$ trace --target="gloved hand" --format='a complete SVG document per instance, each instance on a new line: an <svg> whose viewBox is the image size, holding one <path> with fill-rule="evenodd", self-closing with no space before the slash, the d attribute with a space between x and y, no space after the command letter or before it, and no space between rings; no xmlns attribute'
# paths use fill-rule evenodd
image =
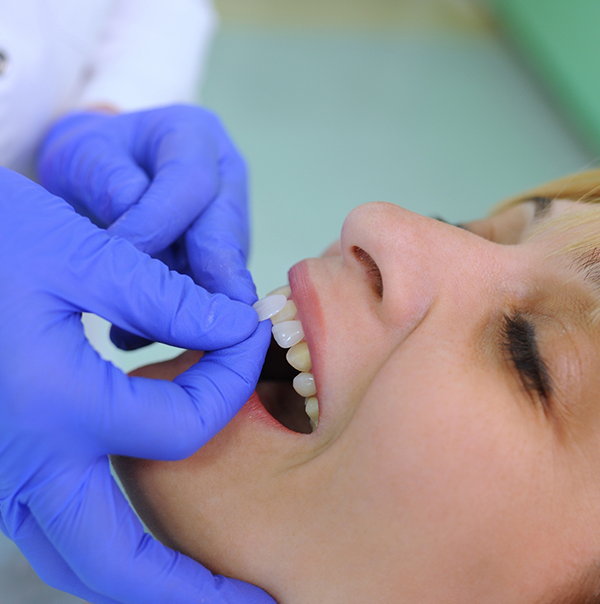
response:
<svg viewBox="0 0 600 604"><path fill-rule="evenodd" d="M254 389L270 337L268 325L259 325L255 311L245 304L205 292L188 277L173 272L123 239L113 238L79 215L68 204L29 180L4 168L0 170L0 529L16 543L45 582L93 603L112 604L272 603L272 599L255 587L213 576L204 567L154 541L145 532L110 475L108 454L170 460L186 458L203 445L232 418ZM89 310L140 336L192 349L223 349L209 354L173 382L128 377L98 355L84 338L80 312Z"/></svg>
<svg viewBox="0 0 600 604"><path fill-rule="evenodd" d="M251 303L257 294L246 266L249 238L246 171L244 162L214 114L195 106L178 105L153 110L118 115L96 112L82 112L70 114L58 121L46 136L38 155L38 170L40 181L48 190L66 200L81 213L90 217L111 234L123 237L145 252L160 259L173 269L188 275L210 292L221 292L236 300ZM111 331L112 341L121 348L133 349L149 343L117 328Z"/></svg>

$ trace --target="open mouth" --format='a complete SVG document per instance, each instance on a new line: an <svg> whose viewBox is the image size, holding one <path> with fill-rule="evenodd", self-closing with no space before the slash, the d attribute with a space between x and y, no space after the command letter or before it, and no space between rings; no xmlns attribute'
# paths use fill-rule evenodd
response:
<svg viewBox="0 0 600 604"><path fill-rule="evenodd" d="M319 404L314 377L311 371L312 363L302 324L298 318L296 304L291 297L291 289L289 285L275 290L254 304L261 320L272 319L272 338L256 391L261 402L270 415L285 427L299 433L310 434L317 428L319 420ZM383 284L381 272L372 257L361 248L355 246L351 251L362 267L367 280L378 299L383 299Z"/></svg>
<svg viewBox="0 0 600 604"><path fill-rule="evenodd" d="M312 364L302 325L297 318L297 309L294 301L290 299L291 289L287 286L276 290L255 304L261 319L270 318L273 324L273 335L256 391L265 409L278 421L288 429L299 433L311 434L318 425L319 409L314 377L310 372Z"/></svg>

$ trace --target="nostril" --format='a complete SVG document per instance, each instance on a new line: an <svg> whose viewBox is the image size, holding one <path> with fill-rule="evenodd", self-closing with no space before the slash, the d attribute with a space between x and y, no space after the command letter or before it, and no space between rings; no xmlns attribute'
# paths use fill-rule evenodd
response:
<svg viewBox="0 0 600 604"><path fill-rule="evenodd" d="M377 265L373 259L368 253L358 246L353 246L352 251L357 260L366 268L367 274L375 293L381 298L383 297L383 285L381 273Z"/></svg>

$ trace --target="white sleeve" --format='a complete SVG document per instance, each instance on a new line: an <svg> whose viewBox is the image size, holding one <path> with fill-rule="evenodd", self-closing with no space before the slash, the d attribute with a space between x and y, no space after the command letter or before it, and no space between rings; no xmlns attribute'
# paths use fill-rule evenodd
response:
<svg viewBox="0 0 600 604"><path fill-rule="evenodd" d="M203 74L211 40L217 25L217 16L211 0L113 0L106 22L99 34L98 43L93 55L89 73L77 105L111 104L124 112L179 102L190 102L198 97L197 88Z"/></svg>

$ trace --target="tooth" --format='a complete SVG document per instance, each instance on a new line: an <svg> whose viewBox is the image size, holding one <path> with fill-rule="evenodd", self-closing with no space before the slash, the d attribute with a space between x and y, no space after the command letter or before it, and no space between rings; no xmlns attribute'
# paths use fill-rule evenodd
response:
<svg viewBox="0 0 600 604"><path fill-rule="evenodd" d="M267 293L268 296L275 295L284 295L288 299L291 294L291 289L289 285L285 285L276 289L268 294Z"/></svg>
<svg viewBox="0 0 600 604"><path fill-rule="evenodd" d="M293 300L287 300L284 307L272 318L273 325L280 322L293 320L296 316L297 312L297 308Z"/></svg>
<svg viewBox="0 0 600 604"><path fill-rule="evenodd" d="M314 378L314 376L310 373L303 372L298 374L293 381L293 387L296 392L300 395L306 397L313 397L316 393L316 388Z"/></svg>
<svg viewBox="0 0 600 604"><path fill-rule="evenodd" d="M310 371L311 367L311 359L307 343L305 342L300 342L289 349L286 355L286 359L290 365L299 371L304 372Z"/></svg>
<svg viewBox="0 0 600 604"><path fill-rule="evenodd" d="M273 336L279 346L283 348L289 348L301 341L304 337L304 333L302 325L300 321L284 321L273 326L272 331Z"/></svg>
<svg viewBox="0 0 600 604"><path fill-rule="evenodd" d="M305 411L310 419L311 425L314 430L318 426L319 416L319 408L318 399L313 396L305 399Z"/></svg>
<svg viewBox="0 0 600 604"><path fill-rule="evenodd" d="M259 321L263 321L272 317L281 311L285 306L287 302L286 297L283 295L274 294L276 295L269 295L259 300L253 304L253 308L257 311L259 317Z"/></svg>

